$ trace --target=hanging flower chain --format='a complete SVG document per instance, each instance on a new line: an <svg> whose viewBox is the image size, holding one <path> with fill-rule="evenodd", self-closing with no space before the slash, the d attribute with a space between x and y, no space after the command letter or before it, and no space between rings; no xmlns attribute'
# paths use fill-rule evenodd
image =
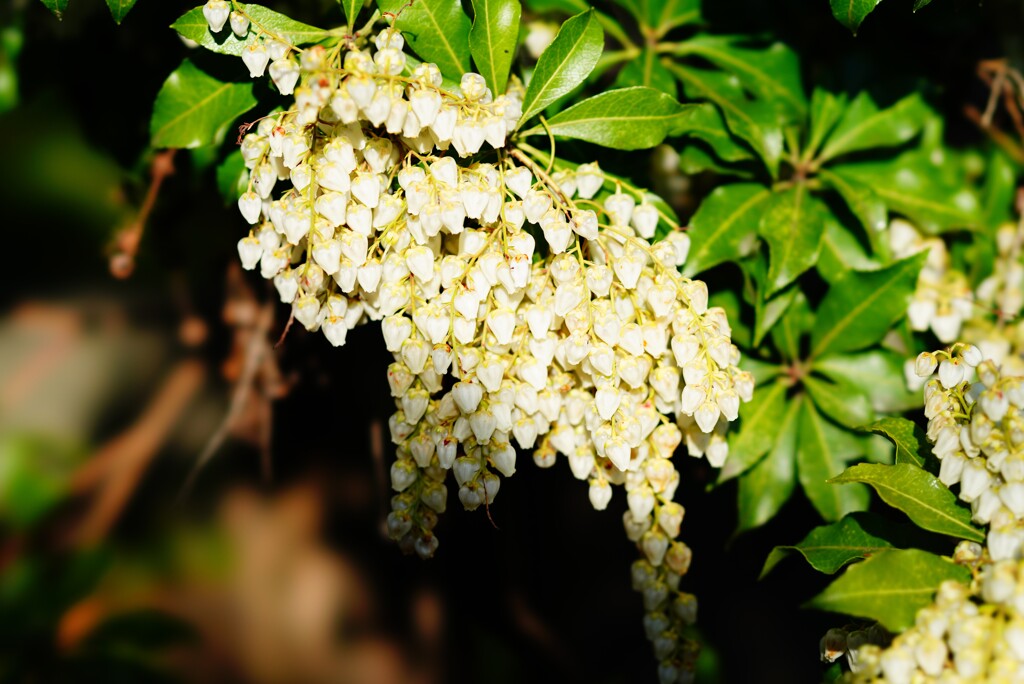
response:
<svg viewBox="0 0 1024 684"><path fill-rule="evenodd" d="M537 465L549 468L562 453L576 478L589 482L590 501L598 511L607 507L615 484L627 491L626 533L642 552L632 571L633 587L643 595L645 632L654 645L662 682L691 681L696 647L681 634L696 619L696 599L677 588L691 561L691 550L677 539L685 509L672 499L680 478L670 458L684 439L689 453L720 467L727 457L726 427L753 393L753 377L737 368L739 357L724 310L709 307L706 285L679 275L690 241L675 225L664 239L651 244L663 216L640 192L611 178L595 162L550 173L509 140L521 116L523 88L514 79L507 93L493 95L480 75L466 72L456 88L445 83L436 65L408 60L400 32L386 26L363 48L364 37L301 50L266 32L241 52L252 78L268 74L281 95L294 95L294 107L266 117L240 143L250 183L237 205L252 229L237 245L242 265L272 280L297 321L341 347L350 329L368 320L380 320L386 347L395 357L386 374L397 407L388 424L398 457L390 469L394 494L386 528L404 551L430 558L439 546L434 527L447 506L449 473L454 476L461 505L470 510L493 503L502 480L516 472L517 448L532 449ZM210 0L203 10L213 32L229 27L242 38L255 27L223 0Z"/></svg>

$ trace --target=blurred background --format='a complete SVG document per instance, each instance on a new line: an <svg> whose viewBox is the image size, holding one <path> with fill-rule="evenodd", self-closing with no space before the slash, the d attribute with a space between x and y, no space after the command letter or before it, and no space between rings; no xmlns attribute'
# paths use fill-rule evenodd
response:
<svg viewBox="0 0 1024 684"><path fill-rule="evenodd" d="M0 202L5 249L0 309L0 682L234 682L273 683L655 682L655 664L641 627L642 605L628 584L635 550L621 531L622 496L599 515L567 468L535 469L527 453L487 515L451 509L441 522L442 549L431 562L403 556L383 535L391 452L385 423L393 407L384 374L390 360L375 325L355 330L342 350L296 327L284 334L288 314L262 281L240 271L234 248L244 222L218 191L213 151L154 152L148 149L148 121L155 92L188 51L168 26L194 2L141 0L118 28L100 0L72 0L60 22L36 0L0 1ZM926 87L947 116L950 139L974 140L977 135L961 114L965 104L983 105L987 92L974 71L980 59L1010 56L1020 67L1022 6L1019 1L938 0L915 16L908 1L885 1L854 40L832 18L825 0L705 1L714 32L762 32L789 41L803 58L807 83L896 94ZM701 598L702 682L815 682L822 677L817 640L838 618L799 609L828 579L793 561L759 583L756 577L772 545L796 542L816 520L808 503L796 499L767 527L735 539L735 492L728 486L705 492L715 474L703 463L680 455L680 501L688 508L682 534L696 558L683 587ZM310 24L341 23L335 0L266 3ZM707 187L707 179L695 178L668 188L683 216ZM643 166L623 168L641 184L652 184Z"/></svg>

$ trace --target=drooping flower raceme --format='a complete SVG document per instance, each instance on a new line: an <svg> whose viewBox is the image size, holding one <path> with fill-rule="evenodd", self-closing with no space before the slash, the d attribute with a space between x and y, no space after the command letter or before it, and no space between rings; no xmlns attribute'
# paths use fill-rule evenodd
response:
<svg viewBox="0 0 1024 684"><path fill-rule="evenodd" d="M681 633L696 617L696 600L677 588L690 563L690 549L677 540L685 509L672 499L680 478L670 458L680 444L719 467L728 455L725 428L754 390L752 376L736 368L739 358L724 311L709 306L706 285L680 276L690 242L644 193L605 174L596 163L543 167L509 141L521 116L522 89L514 79L507 93L493 94L479 74L465 73L457 89L445 87L436 65L407 62L402 34L388 26L365 48L351 42L299 51L274 35L250 44L241 55L254 78L267 72L281 94L294 96L294 106L264 119L240 144L250 183L237 205L252 229L237 245L242 264L272 281L297 322L341 347L350 328L377 319L393 361L386 375L397 407L388 424L398 457L390 469L394 494L387 530L403 549L429 558L438 548L435 526L448 505L450 480L464 509L488 506L517 467L517 448L534 451L534 463L547 468L562 455L577 478L587 482L593 507L604 510L617 484L626 490L625 529L642 553L631 574L647 611L644 623L666 682L691 680L695 648ZM210 30L224 30L221 3L210 0ZM230 29L254 30L240 9ZM651 241L667 225L667 237Z"/></svg>

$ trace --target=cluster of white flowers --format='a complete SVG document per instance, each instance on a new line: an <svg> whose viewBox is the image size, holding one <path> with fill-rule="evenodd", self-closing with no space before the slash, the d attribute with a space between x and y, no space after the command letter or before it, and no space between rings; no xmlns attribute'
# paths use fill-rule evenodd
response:
<svg viewBox="0 0 1024 684"><path fill-rule="evenodd" d="M931 329L942 343L949 344L959 339L963 323L974 314L974 294L966 275L951 267L949 254L945 242L939 237L923 237L910 222L897 218L890 222L888 235L894 258L903 258L927 250L928 256L918 278L918 282L907 311L909 321L912 329L921 332Z"/></svg>
<svg viewBox="0 0 1024 684"><path fill-rule="evenodd" d="M965 324L963 337L979 347L985 357L1000 365L1004 373L1024 375L1024 322L1021 318L1021 313L1024 308L1024 265L1021 261L1024 236L1020 225L1005 224L996 231L996 247L997 253L992 272L977 288L978 315Z"/></svg>
<svg viewBox="0 0 1024 684"><path fill-rule="evenodd" d="M439 546L434 529L447 504L449 471L466 510L489 504L516 467L517 448L534 449L534 462L547 468L562 454L576 477L589 483L593 507L604 510L617 484L628 492L624 527L643 555L632 575L647 610L646 627L660 661L663 682L690 681L695 649L680 633L696 618L696 599L677 590L690 562L690 549L676 540L685 511L673 498L680 477L670 459L680 444L719 467L728 455L725 428L753 393L753 377L737 368L739 356L723 309L709 308L706 285L680 276L690 240L678 229L652 244L662 213L638 191L606 175L595 162L552 172L506 142L521 116L522 88L514 81L508 92L494 97L479 74L464 74L458 89L447 89L435 64L407 65L401 33L388 27L374 37L372 51L350 43L299 50L270 35L245 47L242 57L255 78L266 69L281 94L294 94L295 107L264 119L241 143L250 185L237 204L253 230L237 244L243 265L274 281L282 301L291 304L295 320L340 347L350 329L367 320L380 320L385 344L395 357L386 374L398 409L388 424L398 454L390 475L395 492L387 530L403 549L429 558ZM211 0L204 9L212 30L248 31L221 0Z"/></svg>
<svg viewBox="0 0 1024 684"><path fill-rule="evenodd" d="M933 452L940 461L939 479L949 488L959 484L958 497L971 505L974 521L988 526L988 550L994 560L1014 559L1024 557L1024 378L1002 374L991 360L983 360L978 348L971 345L956 344L951 351L925 352L917 358L918 375L928 377L939 371L925 386L925 415L928 419L927 436L934 443ZM968 381L969 368L977 374L977 383Z"/></svg>
<svg viewBox="0 0 1024 684"><path fill-rule="evenodd" d="M918 611L914 626L895 638L888 648L848 638L850 673L842 680L848 684L966 684L970 683L1013 684L1024 681L1024 560L988 561L978 543L962 542L955 555L956 560L974 567L976 575L969 586L951 580L941 583L932 604Z"/></svg>

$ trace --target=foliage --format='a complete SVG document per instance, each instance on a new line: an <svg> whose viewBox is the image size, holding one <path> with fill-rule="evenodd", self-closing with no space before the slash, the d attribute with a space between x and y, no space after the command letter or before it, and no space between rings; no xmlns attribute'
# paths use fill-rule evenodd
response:
<svg viewBox="0 0 1024 684"><path fill-rule="evenodd" d="M805 606L878 622L893 633L909 629L943 582L969 582L972 571L952 551L958 542L992 545L989 510L965 493L937 427L921 428L936 412L913 372L919 353L945 345L949 362L981 350L1009 376L1023 371L1022 239L1014 197L1021 168L1020 145L992 121L1020 126L1024 80L1007 65L984 112L974 117L990 139L964 129L946 84L910 72L914 87L880 85L820 66L828 50L800 38L801 25L787 14L769 27L750 26L699 0L471 0L341 0L315 19L281 7L214 0L167 20L175 33L200 47L154 85L147 154L181 148L226 205L237 205L251 229L224 221L244 265L272 281L295 322L340 347L358 324L378 320L393 358L387 377L393 397L390 534L404 550L432 557L452 478L464 508L489 507L524 453L543 468L564 459L598 510L607 507L614 484L626 491L625 530L641 556L631 572L663 681L688 681L697 666L694 597L679 587L690 565L690 548L678 540L683 509L674 499L681 479L694 474L729 499L741 544L779 532L771 524L797 511L806 524L775 540L760 573L766 582L795 569L792 555L834 579ZM67 495L67 473L29 462L32 443L5 442L13 486L0 489L0 510L19 530L37 523ZM861 40L884 23L879 0L816 0L817 11ZM5 30L0 39L0 112L16 106L20 33ZM139 2L107 0L118 25ZM671 456L676 447L708 462L688 469ZM58 19L68 17L69 1L41 0ZM416 204L450 212L434 228ZM956 419L976 414L964 385Z"/></svg>

